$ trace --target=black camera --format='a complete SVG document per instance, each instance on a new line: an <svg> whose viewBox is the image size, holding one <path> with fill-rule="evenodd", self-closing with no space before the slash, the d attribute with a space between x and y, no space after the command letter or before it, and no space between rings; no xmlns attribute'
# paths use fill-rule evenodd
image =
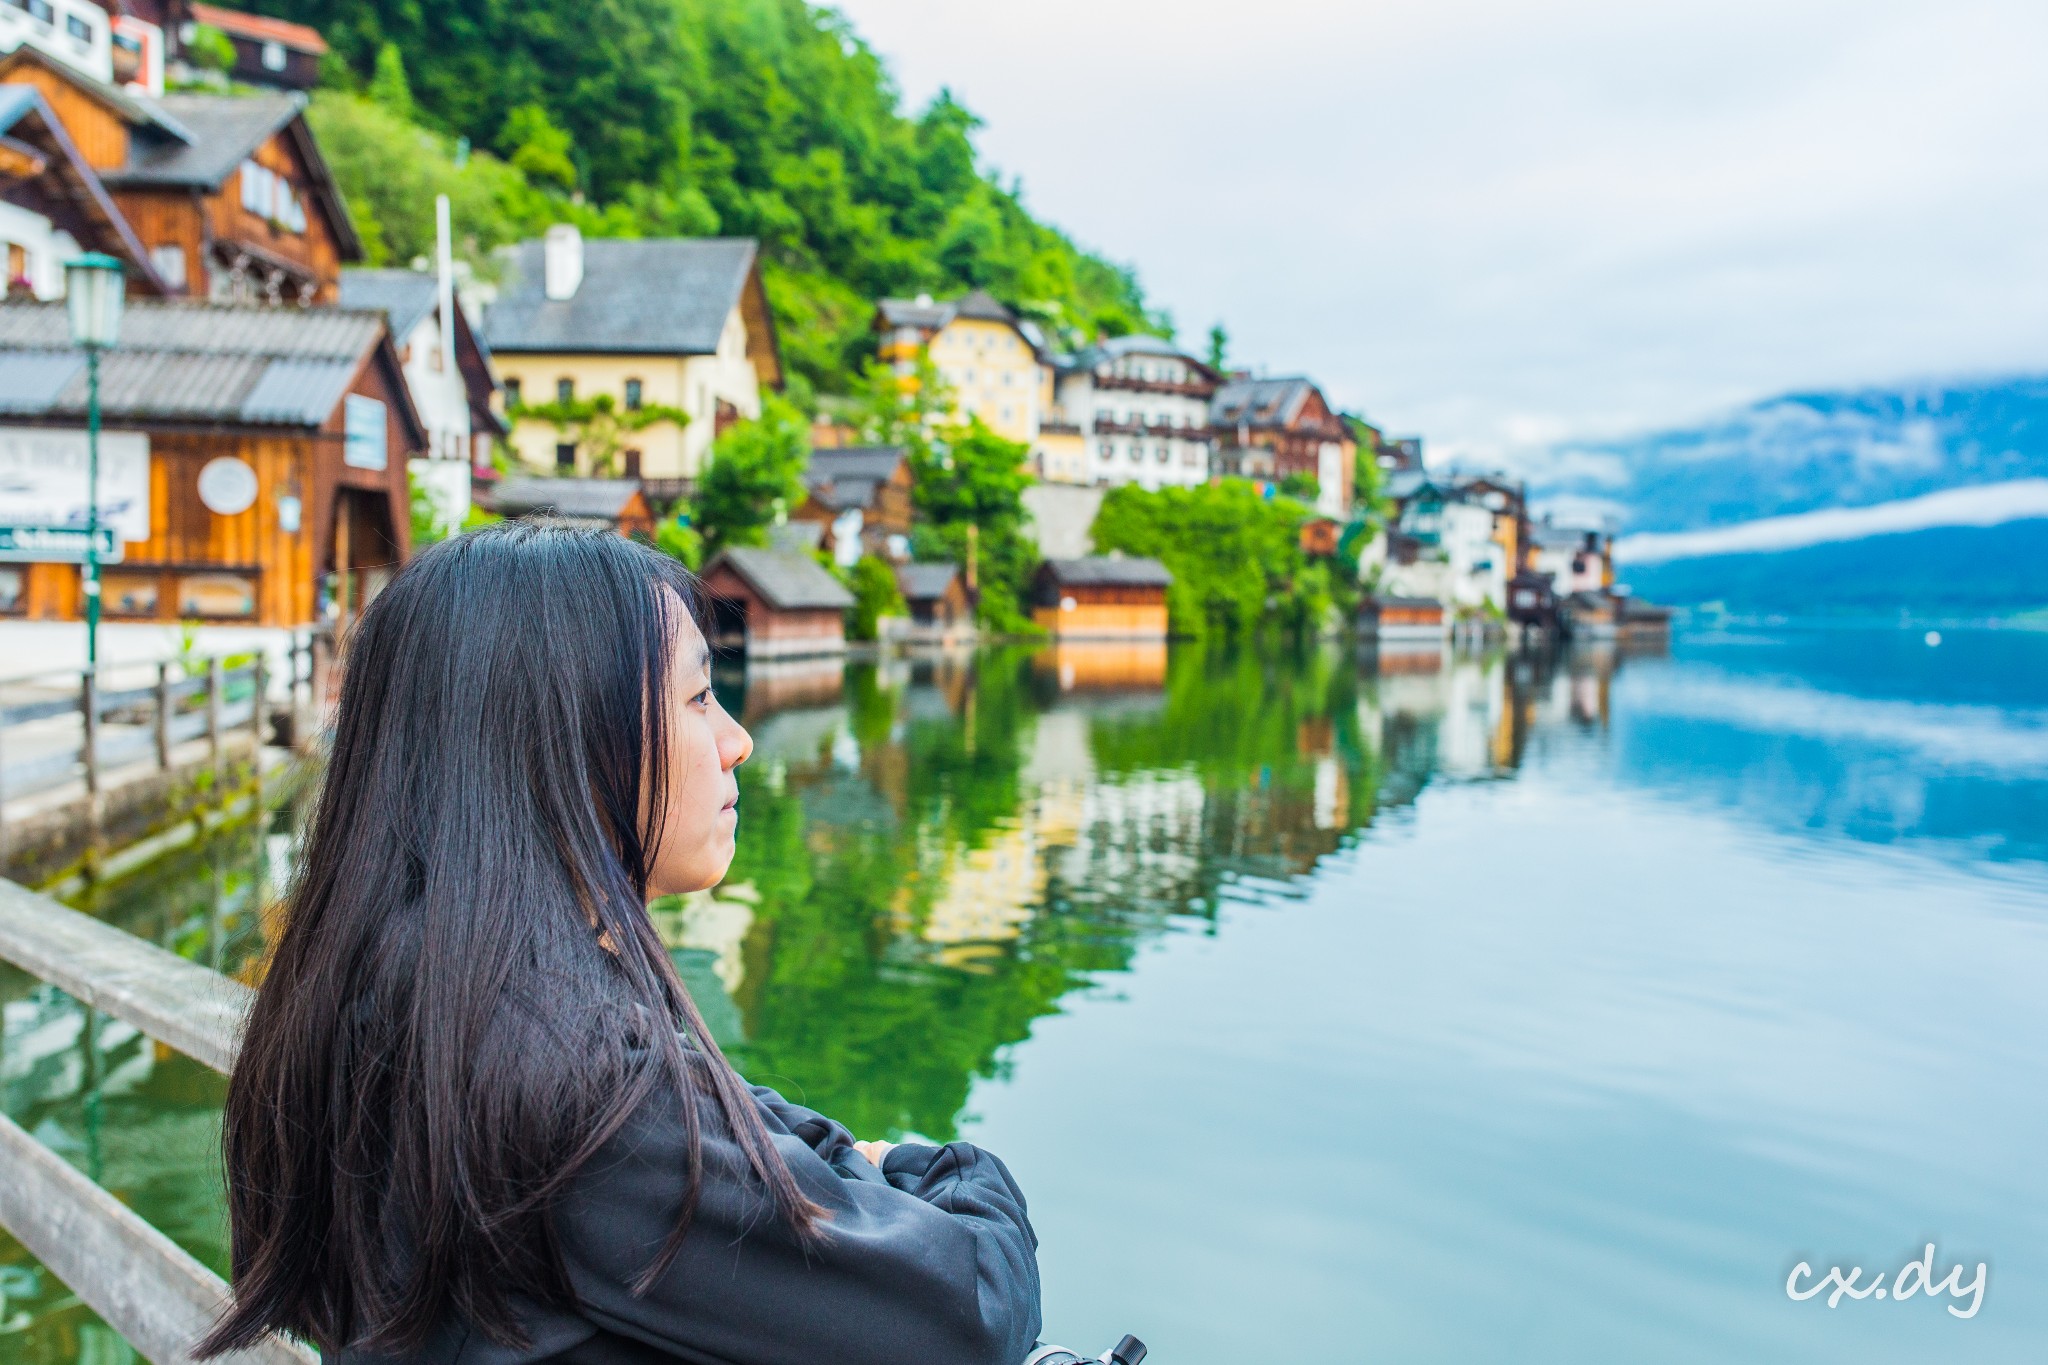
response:
<svg viewBox="0 0 2048 1365"><path fill-rule="evenodd" d="M1025 1360L1024 1365L1140 1365L1148 1353L1147 1347L1136 1337L1126 1334L1117 1344L1099 1357L1083 1357L1066 1348L1055 1346L1040 1346Z"/></svg>

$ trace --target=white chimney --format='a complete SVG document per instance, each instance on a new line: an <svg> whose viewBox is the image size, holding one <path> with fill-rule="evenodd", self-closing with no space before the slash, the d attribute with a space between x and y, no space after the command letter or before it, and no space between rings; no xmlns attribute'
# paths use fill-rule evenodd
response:
<svg viewBox="0 0 2048 1365"><path fill-rule="evenodd" d="M575 295L583 277L583 245L579 230L572 224L557 224L546 229L543 245L544 265L544 294L549 300L567 300Z"/></svg>

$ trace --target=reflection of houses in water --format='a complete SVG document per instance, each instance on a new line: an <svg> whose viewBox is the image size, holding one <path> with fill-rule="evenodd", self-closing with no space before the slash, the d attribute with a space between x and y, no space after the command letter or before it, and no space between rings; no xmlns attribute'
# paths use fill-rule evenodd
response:
<svg viewBox="0 0 2048 1365"><path fill-rule="evenodd" d="M723 1048L745 1041L744 1021L733 998L745 977L744 943L761 897L751 884L743 883L658 901L649 906L650 917L685 986L715 1041Z"/></svg>
<svg viewBox="0 0 2048 1365"><path fill-rule="evenodd" d="M1090 641L1062 641L1039 652L1033 659L1034 671L1054 679L1060 692L1135 690L1156 690L1165 687L1169 649L1163 638L1158 640Z"/></svg>
<svg viewBox="0 0 2048 1365"><path fill-rule="evenodd" d="M944 886L926 912L919 935L928 943L951 949L974 944L992 944L1016 938L1042 902L1046 878L1033 816L1029 810L1016 824L993 831L984 845L972 849L955 843L947 852L936 877ZM978 953L941 953L941 960L953 966L967 966Z"/></svg>
<svg viewBox="0 0 2048 1365"><path fill-rule="evenodd" d="M744 699L741 709L742 722L750 726L774 714L796 708L831 705L834 715L844 687L844 665L838 657L822 657L750 661L740 676Z"/></svg>

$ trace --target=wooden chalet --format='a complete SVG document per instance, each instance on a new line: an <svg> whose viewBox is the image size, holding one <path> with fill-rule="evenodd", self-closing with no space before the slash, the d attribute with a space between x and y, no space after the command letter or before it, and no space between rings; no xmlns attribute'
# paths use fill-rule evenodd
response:
<svg viewBox="0 0 2048 1365"><path fill-rule="evenodd" d="M329 48L319 32L311 27L281 19L200 3L184 3L174 0L164 8L182 11L172 28L174 33L185 21L208 25L223 32L235 51L235 61L228 74L236 82L299 91L311 90L318 84L321 59Z"/></svg>
<svg viewBox="0 0 2048 1365"><path fill-rule="evenodd" d="M639 481L628 479L599 479L518 477L502 480L489 494L490 509L505 517L545 517L582 526L607 527L622 535L652 539L656 521Z"/></svg>
<svg viewBox="0 0 2048 1365"><path fill-rule="evenodd" d="M804 476L807 499L790 514L790 521L820 524L822 547L841 565L849 565L865 553L898 558L890 553L890 538L909 535L913 518L912 479L906 448L867 446L814 450Z"/></svg>
<svg viewBox="0 0 2048 1365"><path fill-rule="evenodd" d="M1281 480L1302 473L1318 480L1322 511L1337 518L1347 514L1353 490L1356 444L1348 427L1314 382L1305 377L1257 378L1238 373L1216 389L1210 403L1210 421L1221 445L1240 468L1220 471ZM1248 453L1255 447L1270 451L1270 464ZM1247 472L1255 467L1262 471L1258 476Z"/></svg>
<svg viewBox="0 0 2048 1365"><path fill-rule="evenodd" d="M908 611L908 619L892 635L906 643L950 645L971 640L976 634L973 601L958 567L950 562L915 562L898 564L894 572Z"/></svg>
<svg viewBox="0 0 2048 1365"><path fill-rule="evenodd" d="M1373 596L1361 601L1358 612L1358 631L1361 637L1383 641L1412 641L1441 643L1445 637L1447 620L1444 604L1435 598L1392 596Z"/></svg>
<svg viewBox="0 0 2048 1365"><path fill-rule="evenodd" d="M704 569L701 580L713 607L715 648L743 651L750 660L829 654L845 651L844 612L854 605L852 595L820 565L808 557L772 549L746 547L721 550Z"/></svg>
<svg viewBox="0 0 2048 1365"><path fill-rule="evenodd" d="M306 98L302 93L270 92L250 95L174 94L151 100L108 85L24 46L0 60L0 84L36 87L132 227L165 291L217 302L316 304L337 301L341 265L362 259L364 250L304 117Z"/></svg>
<svg viewBox="0 0 2048 1365"><path fill-rule="evenodd" d="M28 84L0 85L0 257L5 269L4 294L17 297L52 298L62 295L66 234L78 247L111 255L124 262L131 290L138 296L159 296L171 292L155 272L147 251L38 88Z"/></svg>
<svg viewBox="0 0 2048 1365"><path fill-rule="evenodd" d="M282 627L346 620L409 553L407 459L426 444L382 315L336 309L257 309L135 301L129 304L118 345L102 354L102 507L120 542L120 560L102 570L107 618L169 622L191 619ZM86 356L72 347L63 303L0 303L0 523L80 525L85 488ZM0 610L37 619L77 619L81 613L80 570L75 562L0 563Z"/></svg>
<svg viewBox="0 0 2048 1365"><path fill-rule="evenodd" d="M1033 620L1056 640L1164 640L1168 634L1166 592L1173 578L1158 560L1142 558L1090 557L1049 560L1042 564L1033 583Z"/></svg>

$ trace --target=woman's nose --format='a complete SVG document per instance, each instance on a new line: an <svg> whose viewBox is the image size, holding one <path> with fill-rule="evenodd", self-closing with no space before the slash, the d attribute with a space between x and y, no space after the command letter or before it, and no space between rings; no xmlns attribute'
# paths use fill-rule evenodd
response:
<svg viewBox="0 0 2048 1365"><path fill-rule="evenodd" d="M751 735L739 722L721 711L725 721L726 729L720 740L720 755L723 760L722 767L728 771L747 761L754 748Z"/></svg>

